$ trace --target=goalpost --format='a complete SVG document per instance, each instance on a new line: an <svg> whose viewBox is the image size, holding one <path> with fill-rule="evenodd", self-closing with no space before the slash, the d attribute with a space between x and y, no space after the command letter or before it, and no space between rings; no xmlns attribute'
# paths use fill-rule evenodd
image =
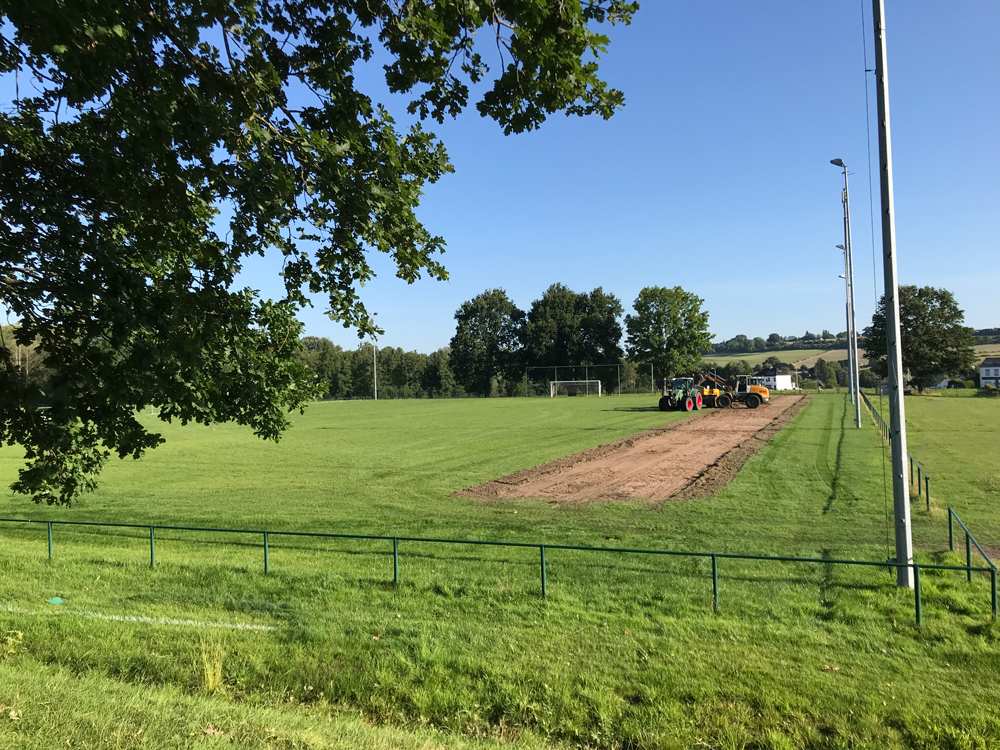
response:
<svg viewBox="0 0 1000 750"><path fill-rule="evenodd" d="M575 396L582 395L594 395L601 396L601 380L557 380L549 382L550 398L559 395Z"/></svg>
<svg viewBox="0 0 1000 750"><path fill-rule="evenodd" d="M630 362L568 365L534 365L525 367L524 376L524 393L528 396L543 396L548 389L551 397L551 383L559 384L600 380L602 396L610 394L638 394L643 393L656 394L656 389L652 363ZM597 392L591 387L591 393Z"/></svg>

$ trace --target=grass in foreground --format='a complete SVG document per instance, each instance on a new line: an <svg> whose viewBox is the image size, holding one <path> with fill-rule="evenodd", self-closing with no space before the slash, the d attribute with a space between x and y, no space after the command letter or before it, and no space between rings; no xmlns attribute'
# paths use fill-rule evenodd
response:
<svg viewBox="0 0 1000 750"><path fill-rule="evenodd" d="M5 531L0 573L5 595L0 627L25 633L0 668L0 701L24 717L0 722L0 738L17 747L51 747L69 732L97 747L183 747L201 739L229 747L347 747L351 742L396 747L506 741L518 746L669 747L985 747L1000 740L993 693L1000 657L985 581L951 574L924 576L924 628L914 629L912 594L896 589L887 573L832 566L722 561L720 615L711 614L711 580L705 560L550 554L548 601L540 600L536 551L403 546L401 585L391 585L391 557L383 543L279 543L272 548L272 576L262 576L260 544L221 545L207 537L168 535L158 541L156 570L148 570L146 540L58 531L55 560L47 562L43 531ZM452 489L600 442L659 420L638 401L511 401L516 420L480 401L449 415L413 407L399 420L358 403L314 417L310 440L278 446L269 462L251 440L224 429L179 431L175 454L158 466L120 464L99 495L68 516L213 517L264 519L287 528L398 529L441 536L881 559L886 555L879 438L873 427L851 431L844 397L821 395L745 467L735 482L714 498L688 503L630 503L559 507L543 502L483 503L446 497ZM921 559L946 561L946 528L935 514L914 514ZM181 619L248 626L245 630L106 620L106 615ZM324 480L315 465L343 454L351 463ZM226 731L226 741L199 734L209 722ZM54 593L67 598L62 608L44 604ZM284 482L295 500L283 506ZM336 495L316 491L337 482ZM234 466L254 468L247 479Z"/></svg>

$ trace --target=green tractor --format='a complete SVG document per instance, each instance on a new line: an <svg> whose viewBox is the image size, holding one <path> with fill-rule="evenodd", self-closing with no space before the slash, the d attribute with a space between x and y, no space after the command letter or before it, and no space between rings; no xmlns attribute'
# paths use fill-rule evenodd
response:
<svg viewBox="0 0 1000 750"><path fill-rule="evenodd" d="M688 412L702 409L703 403L701 389L695 385L693 377L678 377L662 381L662 396L659 402L659 409L663 411L678 410Z"/></svg>

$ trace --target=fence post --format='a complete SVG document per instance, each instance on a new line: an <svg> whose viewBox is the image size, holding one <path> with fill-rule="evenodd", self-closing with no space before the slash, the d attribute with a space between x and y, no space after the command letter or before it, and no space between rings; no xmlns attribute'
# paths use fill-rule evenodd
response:
<svg viewBox="0 0 1000 750"><path fill-rule="evenodd" d="M713 612L717 614L718 612L718 570L717 555L713 553L711 557L712 563L713 593Z"/></svg>
<svg viewBox="0 0 1000 750"><path fill-rule="evenodd" d="M398 538L393 538L393 563L394 579L394 583L398 583L399 579L398 547Z"/></svg>
<svg viewBox="0 0 1000 750"><path fill-rule="evenodd" d="M972 579L971 560L971 546L970 535L968 531L966 531L966 552L967 574L967 581L971 583Z"/></svg>
<svg viewBox="0 0 1000 750"><path fill-rule="evenodd" d="M948 506L948 516L949 538L949 547L951 551L954 551L954 541L953 518L953 511L951 506Z"/></svg>
<svg viewBox="0 0 1000 750"><path fill-rule="evenodd" d="M47 524L48 555L49 559L53 559L53 544L52 527L52 523L50 520Z"/></svg>
<svg viewBox="0 0 1000 750"><path fill-rule="evenodd" d="M916 625L920 626L922 622L921 597L920 568L918 565L914 565L914 583L915 611Z"/></svg>
<svg viewBox="0 0 1000 750"><path fill-rule="evenodd" d="M908 456L909 460L910 474L910 485L913 486L914 474L914 464L912 456Z"/></svg>
<svg viewBox="0 0 1000 750"><path fill-rule="evenodd" d="M991 566L991 595L992 619L996 621L998 614L997 587L997 569Z"/></svg>
<svg viewBox="0 0 1000 750"><path fill-rule="evenodd" d="M922 482L921 478L922 470L918 464L917 471L917 481L918 495L918 499L922 497Z"/></svg>
<svg viewBox="0 0 1000 750"><path fill-rule="evenodd" d="M155 547L154 530L154 526L150 525L149 530L150 552L150 567L152 568L155 563Z"/></svg>
<svg viewBox="0 0 1000 750"><path fill-rule="evenodd" d="M541 581L542 597L547 598L546 562L545 557L545 546L541 544L539 548L540 552L540 561Z"/></svg>
<svg viewBox="0 0 1000 750"><path fill-rule="evenodd" d="M266 576L269 572L269 539L268 532L264 530L263 534L264 552L264 572Z"/></svg>
<svg viewBox="0 0 1000 750"><path fill-rule="evenodd" d="M930 511L930 501L929 486L930 478L924 473L925 481L925 487L926 507L927 511Z"/></svg>

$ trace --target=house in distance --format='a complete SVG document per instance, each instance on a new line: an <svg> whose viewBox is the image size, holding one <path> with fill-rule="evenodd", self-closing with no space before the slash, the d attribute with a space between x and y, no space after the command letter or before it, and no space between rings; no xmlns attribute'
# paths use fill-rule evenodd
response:
<svg viewBox="0 0 1000 750"><path fill-rule="evenodd" d="M797 387L793 382L792 375L786 371L775 368L771 368L760 371L758 375L763 378L763 385L769 389L774 390L792 390Z"/></svg>
<svg viewBox="0 0 1000 750"><path fill-rule="evenodd" d="M980 387L985 388L988 384L996 387L1000 387L1000 357L988 357L980 364Z"/></svg>

